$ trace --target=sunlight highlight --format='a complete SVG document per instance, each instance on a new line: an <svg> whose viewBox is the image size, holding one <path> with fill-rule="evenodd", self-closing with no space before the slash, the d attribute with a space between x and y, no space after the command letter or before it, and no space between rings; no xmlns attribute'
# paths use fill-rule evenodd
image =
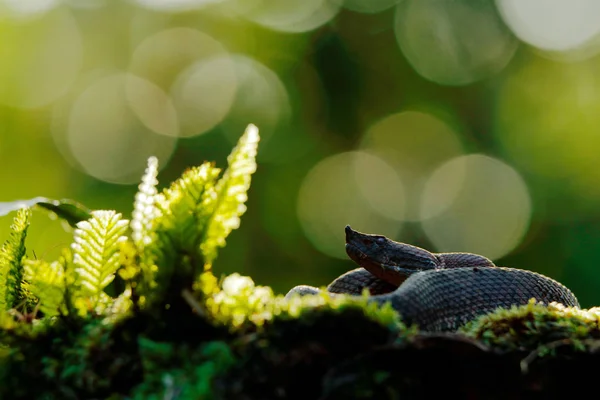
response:
<svg viewBox="0 0 600 400"><path fill-rule="evenodd" d="M115 74L96 80L78 96L70 111L67 128L67 143L74 158L85 172L98 179L114 183L127 184L137 182L144 171L146 160L154 154L160 161L161 167L165 165L175 149L176 139L157 134L147 129L137 117L123 95L130 79L136 79L127 74Z"/></svg>
<svg viewBox="0 0 600 400"><path fill-rule="evenodd" d="M298 197L297 214L305 234L316 249L330 256L343 259L347 258L344 247L345 241L343 227L350 223L357 229L367 232L375 232L396 238L403 225L396 219L402 219L403 209L403 188L392 168L381 159L371 154L363 152L348 152L334 155L324 159L313 167L303 181ZM396 220L381 215L390 213ZM356 173L358 169L359 173L358 180Z"/></svg>
<svg viewBox="0 0 600 400"><path fill-rule="evenodd" d="M479 154L474 154L456 158L446 163L433 173L423 192L422 205L423 220L422 227L438 252L456 252L465 251L483 255L493 260L504 256L514 249L521 241L528 228L531 215L531 202L527 186L516 170L499 160Z"/></svg>
<svg viewBox="0 0 600 400"><path fill-rule="evenodd" d="M512 58L518 43L498 15L493 2L474 2L470 0L457 0L450 2L431 0L403 0L397 5L394 26L397 41L404 55L415 70L425 78L442 85L467 85L495 74L504 68Z"/></svg>
<svg viewBox="0 0 600 400"><path fill-rule="evenodd" d="M420 212L421 202L421 195L426 181L430 174L442 163L463 153L462 145L453 129L443 121L429 114L416 111L406 111L393 114L375 123L365 134L360 145L361 149L377 155L390 165L403 183L405 190L404 218L409 221L419 221L424 215ZM371 192L376 196L376 192Z"/></svg>
<svg viewBox="0 0 600 400"><path fill-rule="evenodd" d="M517 36L526 43L543 50L566 52L577 50L585 50L585 58L598 53L597 39L594 48L586 48L590 41L598 38L600 31L599 19L600 15L600 2L593 0L571 0L567 1L557 0L495 0L503 18ZM581 54L576 58L581 58Z"/></svg>

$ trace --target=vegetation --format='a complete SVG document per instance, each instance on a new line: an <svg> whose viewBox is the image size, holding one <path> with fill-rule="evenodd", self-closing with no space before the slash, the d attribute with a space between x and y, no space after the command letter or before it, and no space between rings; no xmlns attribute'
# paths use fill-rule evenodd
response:
<svg viewBox="0 0 600 400"><path fill-rule="evenodd" d="M151 157L136 196L131 221L111 209L90 211L73 202L36 198L20 208L6 203L5 212L17 209L10 235L0 250L0 396L4 398L75 399L352 398L381 398L416 397L441 391L489 398L489 384L503 388L498 396L556 389L556 382L547 379L555 370L546 371L542 385L532 385L530 369L537 359L560 359L563 343L570 358L577 354L595 357L595 338L599 337L598 312L535 304L498 311L473 322L455 334L433 335L420 332L416 326L405 326L389 304L382 307L367 302L367 297L330 297L326 294L286 299L236 273L218 280L211 268L228 235L239 226L247 198L259 140L258 130L251 124L229 156L225 172L208 162L186 171L182 177L160 192L157 188L158 161ZM32 207L50 210L74 225L73 241L57 260L49 261L32 256L25 246ZM431 367L445 362L445 374L434 374L441 384L433 385Z"/></svg>

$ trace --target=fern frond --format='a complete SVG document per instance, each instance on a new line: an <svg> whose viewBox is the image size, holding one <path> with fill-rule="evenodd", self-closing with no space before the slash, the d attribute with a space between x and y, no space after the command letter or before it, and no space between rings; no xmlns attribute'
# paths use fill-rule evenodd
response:
<svg viewBox="0 0 600 400"><path fill-rule="evenodd" d="M155 298L160 298L163 291L156 289L161 287L166 289L175 273L178 285L192 284L203 267L210 265L217 255L217 248L225 246L225 239L230 232L239 226L239 218L246 211L245 203L252 173L256 170L255 158L259 139L258 130L253 124L249 126L228 158L228 169L219 181L220 169L215 167L214 163L206 162L199 166L188 169L182 176L159 194L154 194L155 172L150 164L140 188L140 199L136 201L135 228L137 232L146 232L135 237L140 251L141 287L136 292L140 295L141 303L145 302L145 296L150 295ZM144 226L144 218L151 221ZM148 187L143 187L147 179Z"/></svg>
<svg viewBox="0 0 600 400"><path fill-rule="evenodd" d="M188 170L168 188L163 191L157 198L157 205L162 216L157 219L155 242L152 250L156 268L156 278L159 282L168 280L174 271L184 281L188 281L191 285L203 263L199 253L199 244L208 220L210 204L214 202L215 194L215 186L220 170L211 163L206 163Z"/></svg>
<svg viewBox="0 0 600 400"><path fill-rule="evenodd" d="M221 170L215 167L213 163L206 162L199 166L188 169L183 175L161 194L157 203L163 217L160 222L159 231L168 234L170 239L177 248L190 254L198 253L198 248L202 234L205 231L212 207L216 198L215 185Z"/></svg>
<svg viewBox="0 0 600 400"><path fill-rule="evenodd" d="M155 205L156 197L158 192L156 186L158 183L157 177L158 171L158 160L155 156L148 159L148 164L139 186L139 190L135 196L134 209L130 225L132 232L132 238L138 249L142 249L152 242L152 234L151 230L153 222L158 215L158 210Z"/></svg>
<svg viewBox="0 0 600 400"><path fill-rule="evenodd" d="M92 211L92 216L89 220L78 223L74 235L74 242L71 246L73 253L73 261L77 278L79 294L91 298L94 307L101 298L105 287L114 279L115 273L119 267L119 255L120 243L127 239L125 235L129 221L121 218L121 214L111 211L101 211Z"/></svg>
<svg viewBox="0 0 600 400"><path fill-rule="evenodd" d="M250 123L236 146L228 157L228 168L216 186L216 201L212 209L201 243L201 248L205 264L205 269L209 269L217 256L217 248L225 246L225 240L232 230L237 229L240 224L240 216L245 213L247 196L251 181L251 176L256 170L256 158L258 143L260 139L258 128Z"/></svg>
<svg viewBox="0 0 600 400"><path fill-rule="evenodd" d="M5 311L10 309L20 302L22 297L21 286L21 282L23 278L23 260L26 251L25 242L31 211L29 208L21 208L17 213L10 228L11 232L9 237L4 243L0 251L0 311Z"/></svg>
<svg viewBox="0 0 600 400"><path fill-rule="evenodd" d="M25 274L24 279L27 283L27 288L39 301L41 311L47 316L53 316L59 314L60 308L64 305L66 285L65 284L65 267L60 261L56 261L49 263L43 260L25 260L24 265Z"/></svg>

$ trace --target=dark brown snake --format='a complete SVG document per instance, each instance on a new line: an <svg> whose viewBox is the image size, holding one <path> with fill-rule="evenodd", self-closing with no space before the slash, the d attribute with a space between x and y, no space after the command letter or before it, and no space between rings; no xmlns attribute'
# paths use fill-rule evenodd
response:
<svg viewBox="0 0 600 400"><path fill-rule="evenodd" d="M454 330L477 317L500 308L509 308L514 305L525 305L532 298L545 304L557 302L567 306L579 307L578 300L570 290L560 283L544 275L526 270L498 267L490 260L482 256L468 253L433 253L418 247L394 241L383 236L359 233L346 226L346 253L361 267L341 275L327 287L327 292L359 295L366 287L370 292L370 300L381 304L389 302L406 323L416 323L422 331L449 331ZM313 294L321 292L318 288L302 285L294 287L286 296Z"/></svg>

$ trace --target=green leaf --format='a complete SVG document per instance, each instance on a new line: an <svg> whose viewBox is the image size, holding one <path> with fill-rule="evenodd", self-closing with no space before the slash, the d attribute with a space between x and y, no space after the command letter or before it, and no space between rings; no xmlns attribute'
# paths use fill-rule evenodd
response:
<svg viewBox="0 0 600 400"><path fill-rule="evenodd" d="M250 124L236 146L228 157L228 168L216 186L216 201L212 209L201 243L201 248L205 263L205 268L210 268L217 255L218 247L225 247L225 240L232 230L237 229L240 224L240 217L246 210L245 204L251 181L251 176L256 170L256 158L258 143L260 139L257 126Z"/></svg>
<svg viewBox="0 0 600 400"><path fill-rule="evenodd" d="M56 261L49 263L43 260L25 260L24 264L25 270L24 279L27 283L26 287L39 301L41 311L47 316L53 316L59 314L60 309L64 303L66 286L65 281L65 265L60 261ZM64 261L64 257L60 260Z"/></svg>
<svg viewBox="0 0 600 400"><path fill-rule="evenodd" d="M162 235L167 234L172 244L179 250L188 254L197 255L202 235L206 228L216 196L215 185L221 170L210 163L206 162L197 167L190 168L177 180L158 197L157 205L161 215L160 224L157 229Z"/></svg>
<svg viewBox="0 0 600 400"><path fill-rule="evenodd" d="M132 220L130 224L132 232L132 238L134 243L140 250L152 242L152 227L155 219L158 213L156 206L156 201L157 191L156 186L158 183L157 177L158 171L158 160L155 156L148 159L148 164L139 186L139 190L135 196L134 209L132 216Z"/></svg>
<svg viewBox="0 0 600 400"><path fill-rule="evenodd" d="M121 218L121 214L111 211L98 210L92 212L92 218L78 223L74 235L74 242L71 246L73 253L73 262L77 276L77 282L81 295L90 297L95 306L102 296L104 288L114 279L115 273L119 267L119 257L120 243L128 239L124 235L127 230L129 221Z"/></svg>
<svg viewBox="0 0 600 400"><path fill-rule="evenodd" d="M213 203L215 198L215 186L220 170L209 163L205 163L198 167L190 168L175 182L156 197L156 205L158 212L153 228L154 233L152 245L148 245L142 255L142 270L149 289L155 287L157 282L162 282L163 289L175 272L179 277L181 282L187 282L191 285L203 264L201 257L199 243L207 224L211 208L206 205ZM162 292L154 289L152 295L158 298Z"/></svg>
<svg viewBox="0 0 600 400"><path fill-rule="evenodd" d="M23 208L18 210L16 215L10 228L11 232L9 237L4 243L0 251L0 311L5 311L14 307L22 299L21 284L23 276L23 264L22 262L26 252L25 243L31 212L30 208Z"/></svg>
<svg viewBox="0 0 600 400"><path fill-rule="evenodd" d="M200 272L216 258L218 247L223 247L228 234L239 226L241 216L245 211L245 203L251 175L256 169L255 157L259 139L258 130L254 125L250 125L228 158L228 169L219 181L221 170L212 163L206 162L199 166L188 169L181 177L160 193L155 193L157 165L155 160L151 158L141 183L134 207L132 226L134 242L140 253L140 265L141 275L138 293L142 302L146 301L145 296L150 296L152 300L159 299L164 300L163 295L169 287L169 283L174 279L181 285L192 284Z"/></svg>
<svg viewBox="0 0 600 400"><path fill-rule="evenodd" d="M36 206L51 212L54 215L61 219L66 221L70 226L75 227L78 222L89 219L91 215L89 210L84 206L71 200L66 199L60 200L54 200L43 197L37 197L27 200L18 200L11 202L0 202L0 216L4 216L11 212L24 208L28 208Z"/></svg>

